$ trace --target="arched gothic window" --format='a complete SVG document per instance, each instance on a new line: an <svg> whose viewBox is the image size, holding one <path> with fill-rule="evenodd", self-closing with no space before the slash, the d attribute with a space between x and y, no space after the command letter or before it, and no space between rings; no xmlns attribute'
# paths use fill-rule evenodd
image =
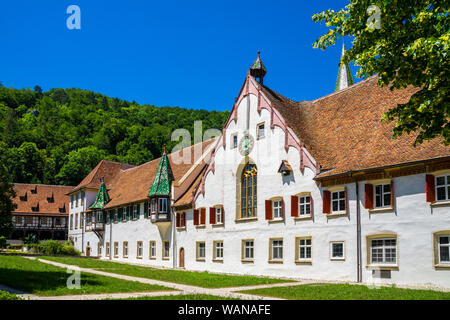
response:
<svg viewBox="0 0 450 320"><path fill-rule="evenodd" d="M242 174L241 183L241 218L249 218L257 216L257 167L253 164L247 164L244 169Z"/></svg>

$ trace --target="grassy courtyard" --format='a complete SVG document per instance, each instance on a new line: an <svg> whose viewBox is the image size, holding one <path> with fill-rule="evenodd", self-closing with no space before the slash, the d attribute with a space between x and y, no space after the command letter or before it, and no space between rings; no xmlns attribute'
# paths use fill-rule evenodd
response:
<svg viewBox="0 0 450 320"><path fill-rule="evenodd" d="M85 259L69 257L42 257L42 259L49 260L66 264L95 269L118 274L152 279L202 287L207 288L221 288L253 285L292 282L291 281L265 277L225 275L221 274L216 274L205 272L195 272L178 270L164 269L158 269L145 266L137 266L114 262L92 259Z"/></svg>
<svg viewBox="0 0 450 320"><path fill-rule="evenodd" d="M428 290L422 290L404 289L393 287L386 287L372 288L362 285L338 284L311 284L307 285L303 285L262 289L243 291L241 293L260 295L270 297L275 297L293 300L450 300L450 292L443 292Z"/></svg>
<svg viewBox="0 0 450 320"><path fill-rule="evenodd" d="M41 296L75 295L82 294L115 293L153 291L168 291L173 289L160 286L144 284L137 282L118 279L85 273L81 273L81 284L80 289L69 289L67 286L67 280L70 276L64 268L60 268L18 256L0 256L0 284L19 290Z"/></svg>

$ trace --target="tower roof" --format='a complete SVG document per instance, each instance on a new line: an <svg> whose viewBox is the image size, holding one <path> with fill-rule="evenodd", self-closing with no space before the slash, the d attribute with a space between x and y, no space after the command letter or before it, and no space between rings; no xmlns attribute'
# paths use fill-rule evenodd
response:
<svg viewBox="0 0 450 320"><path fill-rule="evenodd" d="M99 189L96 199L92 205L91 204L90 209L102 209L109 201L110 200L108 194L106 186L104 182L102 182Z"/></svg>
<svg viewBox="0 0 450 320"><path fill-rule="evenodd" d="M149 198L151 196L162 195L169 196L171 189L171 183L174 179L171 167L165 149L164 153L161 158L154 180L152 185L148 194Z"/></svg>
<svg viewBox="0 0 450 320"><path fill-rule="evenodd" d="M354 84L354 81L352 75L351 70L348 63L342 63L342 60L345 54L345 43L343 43L341 58L339 66L339 70L336 84L335 91L339 91L350 86Z"/></svg>
<svg viewBox="0 0 450 320"><path fill-rule="evenodd" d="M259 78L261 83L263 82L263 79L267 71L260 57L260 51L258 51L258 56L250 68L250 73L253 77L258 78Z"/></svg>

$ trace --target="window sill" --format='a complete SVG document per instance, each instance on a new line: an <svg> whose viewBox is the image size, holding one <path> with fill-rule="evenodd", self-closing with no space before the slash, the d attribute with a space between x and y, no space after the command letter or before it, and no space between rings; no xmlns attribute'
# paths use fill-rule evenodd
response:
<svg viewBox="0 0 450 320"><path fill-rule="evenodd" d="M300 265L312 265L312 260L297 260L296 259L295 264Z"/></svg>
<svg viewBox="0 0 450 320"><path fill-rule="evenodd" d="M150 257L149 260L156 260L156 257Z"/></svg>
<svg viewBox="0 0 450 320"><path fill-rule="evenodd" d="M220 227L224 227L224 223L215 223L217 224L212 224L212 227L216 228Z"/></svg>
<svg viewBox="0 0 450 320"><path fill-rule="evenodd" d="M283 264L283 260L268 260L268 263L271 264Z"/></svg>
<svg viewBox="0 0 450 320"><path fill-rule="evenodd" d="M253 217L249 218L240 218L235 220L236 223L240 223L257 221L259 219L256 217Z"/></svg>
<svg viewBox="0 0 450 320"><path fill-rule="evenodd" d="M268 220L268 223L279 223L284 222L284 218L278 218L276 219Z"/></svg>
<svg viewBox="0 0 450 320"><path fill-rule="evenodd" d="M176 227L177 231L185 231L186 229L186 227Z"/></svg>
<svg viewBox="0 0 450 320"><path fill-rule="evenodd" d="M199 262L204 262L207 260L203 258L201 259L197 258L196 261Z"/></svg>
<svg viewBox="0 0 450 320"><path fill-rule="evenodd" d="M142 259L142 257L136 257L136 259Z"/></svg>
<svg viewBox="0 0 450 320"><path fill-rule="evenodd" d="M223 259L213 259L212 262L219 263L223 263L224 262Z"/></svg>
<svg viewBox="0 0 450 320"><path fill-rule="evenodd" d="M330 261L344 261L347 259L343 258L330 258Z"/></svg>
<svg viewBox="0 0 450 320"><path fill-rule="evenodd" d="M327 218L332 218L343 217L348 215L347 212L338 212L334 213L326 214Z"/></svg>
<svg viewBox="0 0 450 320"><path fill-rule="evenodd" d="M437 264L433 267L437 270L450 270L450 263L448 264Z"/></svg>
<svg viewBox="0 0 450 320"><path fill-rule="evenodd" d="M394 208L390 207L385 207L387 208L378 208L370 209L368 210L369 214L384 213L392 213L394 212Z"/></svg>
<svg viewBox="0 0 450 320"><path fill-rule="evenodd" d="M450 201L435 201L437 202L430 203L430 207L441 207L450 206Z"/></svg>
<svg viewBox="0 0 450 320"><path fill-rule="evenodd" d="M254 260L252 259L241 259L241 262L247 264L253 264L254 262Z"/></svg>
<svg viewBox="0 0 450 320"><path fill-rule="evenodd" d="M388 270L397 271L399 270L399 266L397 265L367 265L366 268L370 270Z"/></svg>
<svg viewBox="0 0 450 320"><path fill-rule="evenodd" d="M306 215L308 216L300 216L294 217L294 220L297 221L308 220L312 220L312 216L310 215Z"/></svg>
<svg viewBox="0 0 450 320"><path fill-rule="evenodd" d="M199 229L203 229L207 226L205 225L196 225L195 228Z"/></svg>

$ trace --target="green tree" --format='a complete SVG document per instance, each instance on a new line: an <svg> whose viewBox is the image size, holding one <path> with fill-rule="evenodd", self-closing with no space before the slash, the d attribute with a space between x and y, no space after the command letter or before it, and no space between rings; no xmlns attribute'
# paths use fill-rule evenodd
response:
<svg viewBox="0 0 450 320"><path fill-rule="evenodd" d="M450 145L450 54L449 50L450 38L450 19L449 14L450 2L437 0L351 0L347 6L339 11L327 10L312 16L315 22L325 23L330 30L314 43L313 47L324 49L334 44L341 35L354 37L352 48L348 50L343 58L343 62L353 62L360 67L357 76L365 79L375 74L379 75L378 86L388 86L393 90L414 86L419 89L407 103L398 105L383 115L383 121L396 121L393 131L394 137L412 132L418 132L415 145L440 136L446 145Z"/></svg>
<svg viewBox="0 0 450 320"><path fill-rule="evenodd" d="M17 208L17 204L13 203L13 199L16 195L13 186L11 182L11 177L5 165L5 153L6 145L0 141L0 237L4 237L9 238L13 230L12 216L12 212Z"/></svg>

